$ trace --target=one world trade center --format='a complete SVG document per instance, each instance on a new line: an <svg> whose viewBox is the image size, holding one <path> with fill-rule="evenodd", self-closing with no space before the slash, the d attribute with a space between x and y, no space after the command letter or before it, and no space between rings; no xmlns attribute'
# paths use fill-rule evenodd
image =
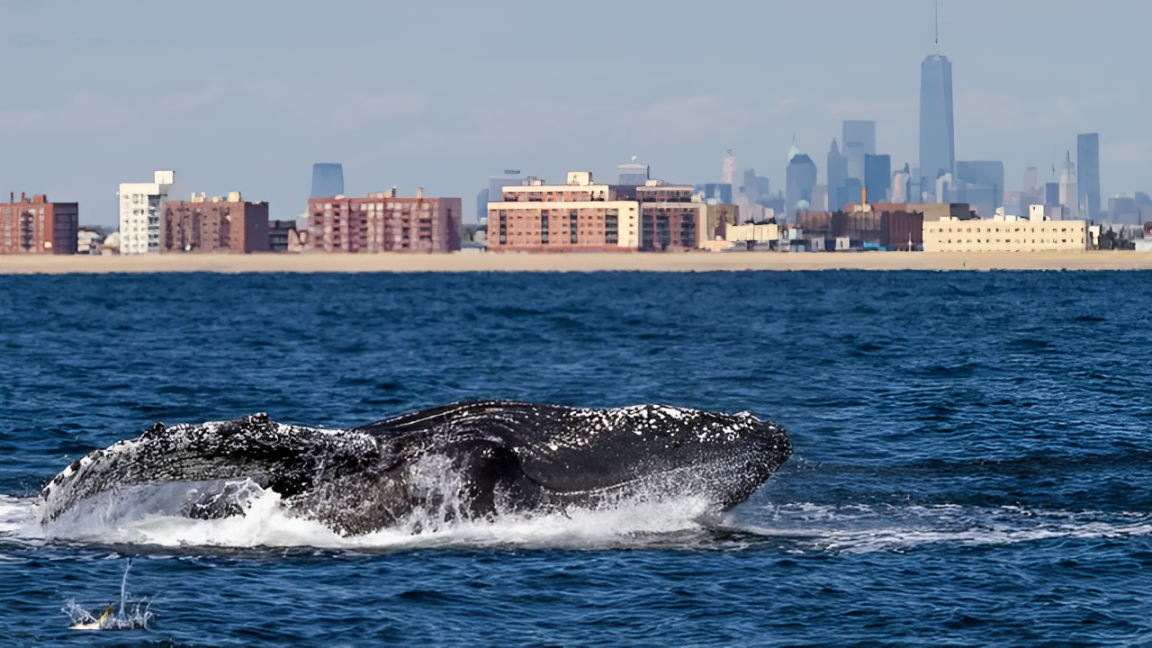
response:
<svg viewBox="0 0 1152 648"><path fill-rule="evenodd" d="M955 174L955 154L954 139L951 65L946 57L937 54L928 56L922 63L921 74L919 153L921 191L929 194L933 200L940 202L945 199L941 196L936 196L937 179L947 174Z"/></svg>

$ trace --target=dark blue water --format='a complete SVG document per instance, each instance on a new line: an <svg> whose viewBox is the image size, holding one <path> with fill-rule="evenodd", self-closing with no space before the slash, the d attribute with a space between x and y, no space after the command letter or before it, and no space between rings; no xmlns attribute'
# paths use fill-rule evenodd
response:
<svg viewBox="0 0 1152 648"><path fill-rule="evenodd" d="M399 644L480 645L1121 644L1152 643L1152 299L1149 273L828 273L345 275L185 275L0 277L0 644L107 645ZM277 421L348 427L412 409L474 398L506 398L594 407L657 402L735 412L748 409L789 429L796 454L752 499L724 516L700 516L692 510L602 512L572 519L506 520L414 538L387 535L359 544L330 543L267 512L228 526L146 526L84 542L48 537L29 519L33 495L59 470L91 450L137 435L152 422L202 422L266 411ZM152 600L149 630L95 633L68 631L67 602L98 610L117 599L129 559L131 593Z"/></svg>

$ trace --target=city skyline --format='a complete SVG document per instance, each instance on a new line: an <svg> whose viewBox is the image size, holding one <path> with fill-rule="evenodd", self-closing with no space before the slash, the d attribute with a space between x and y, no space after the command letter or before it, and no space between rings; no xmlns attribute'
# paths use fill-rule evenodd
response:
<svg viewBox="0 0 1152 648"><path fill-rule="evenodd" d="M4 46L0 72L13 91L0 100L0 142L17 154L0 163L1 189L80 202L83 222L110 225L116 223L116 187L160 169L177 170L174 198L193 190L236 191L271 204L272 218L292 219L306 207L312 163L341 162L351 197L396 186L404 196L418 188L471 202L491 177L508 167L555 182L569 169L584 168L606 181L635 154L655 178L688 183L719 182L723 152L732 149L743 168L754 168L777 189L786 188L786 152L793 141L818 164L820 184L828 179L823 154L846 120L875 121L876 152L890 155L892 171L918 162L919 64L934 52L931 3L908 1L874 7L815 2L801 7L737 3L720 6L721 15L732 14L724 47L662 53L652 76L639 69L628 94L590 91L578 96L534 84L522 91L493 82L500 74L566 74L575 64L594 73L613 69L610 55L555 48L533 26L563 16L560 36L598 31L608 41L627 32L640 50L656 48L657 34L630 28L640 21L668 30L689 25L702 6L680 2L659 13L624 7L610 25L598 19L609 6L592 4L582 13L509 4L502 13L463 7L445 19L433 8L347 4L328 10L302 5L278 13L258 3L232 11L222 4L139 11L105 12L81 6L56 19L52 43L19 30ZM1002 160L1007 190L1022 187L1025 166L1038 167L1040 183L1050 182L1080 133L1099 133L1101 212L1113 194L1152 190L1143 180L1152 168L1152 136L1138 110L1145 91L1126 79L1139 77L1139 40L1121 37L1152 12L1136 2L1110 4L1107 12L1071 4L1053 13L1048 3L945 2L940 5L940 51L954 66L955 160ZM828 54L810 55L802 66L764 46L764 26L818 23ZM386 26L424 24L433 17L452 47L415 56L415 36ZM1018 37L1020 26L1044 35L1043 42L1093 42L1093 48L1073 57ZM161 73L133 80L133 93L117 93L110 69L139 69L152 65ZM48 19L47 10L28 4L3 9L13 25L36 25ZM487 36L511 29L523 37L517 46ZM582 124L540 139L541 128L572 122ZM340 25L347 32L338 40L314 27ZM755 83L746 74L748 62L761 71ZM219 145L227 140L238 152L229 156ZM125 24L114 31L109 12ZM665 82L670 69L683 83ZM366 38L386 32L386 42ZM249 42L233 44L241 32Z"/></svg>

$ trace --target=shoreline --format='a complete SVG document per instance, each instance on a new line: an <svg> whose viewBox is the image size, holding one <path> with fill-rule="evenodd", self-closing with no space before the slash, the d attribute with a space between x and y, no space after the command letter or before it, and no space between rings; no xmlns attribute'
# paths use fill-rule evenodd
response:
<svg viewBox="0 0 1152 648"><path fill-rule="evenodd" d="M180 254L129 256L0 255L0 275L203 272L226 273L271 273L458 272L592 272L617 271L668 272L856 270L882 271L901 270L944 271L1040 270L1152 270L1152 253L1129 251L999 252L869 252L833 253L715 252L655 253L585 253L529 254L523 253L379 254Z"/></svg>

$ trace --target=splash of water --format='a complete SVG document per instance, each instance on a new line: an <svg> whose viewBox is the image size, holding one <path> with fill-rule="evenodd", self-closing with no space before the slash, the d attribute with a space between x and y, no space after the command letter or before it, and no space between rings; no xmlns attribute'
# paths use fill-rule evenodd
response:
<svg viewBox="0 0 1152 648"><path fill-rule="evenodd" d="M143 504L157 501L126 490L104 505L91 507L86 514L40 526L33 511L33 499L0 496L0 541L34 545L53 540L169 547L307 547L361 550L399 550L442 546L600 548L705 545L715 542L713 531L744 533L745 539L794 543L796 550L854 554L881 551L902 551L935 544L974 546L1009 544L1064 538L1134 537L1152 535L1152 512L1049 511L1007 506L990 508L952 505L837 505L796 502L749 505L719 516L708 501L693 496L607 499L596 506L539 514L507 513L488 519L459 519L446 514L451 504L416 511L396 526L365 535L344 537L321 524L291 512L274 491L233 489L246 497L242 514L206 521L181 516L178 502L147 511Z"/></svg>
<svg viewBox="0 0 1152 648"><path fill-rule="evenodd" d="M41 527L48 540L167 546L372 548L387 549L446 544L540 546L603 546L637 541L655 534L704 530L703 519L716 508L703 496L682 493L662 482L600 495L593 505L529 512L521 511L501 493L496 493L496 513L476 519L469 510L469 484L448 458L432 454L415 463L408 486L416 506L400 520L377 532L345 537L313 518L324 518L286 504L279 494L252 481L171 482L127 486L90 497Z"/></svg>
<svg viewBox="0 0 1152 648"><path fill-rule="evenodd" d="M213 519L194 519L181 514L181 502L200 487L185 484L182 491L169 484L160 488L134 487L96 498L43 528L49 540L176 547L313 547L339 549L400 549L427 546L463 545L476 546L603 546L640 542L653 535L704 530L702 522L713 508L706 499L694 496L606 499L595 506L543 513L505 512L486 518L469 518L459 500L463 485L452 481L451 472L437 473L448 476L428 483L422 499L428 503L386 529L358 536L341 536L328 527L285 506L278 492L251 486L233 490L246 494L239 514Z"/></svg>
<svg viewBox="0 0 1152 648"><path fill-rule="evenodd" d="M70 618L70 628L80 630L122 630L147 629L148 624L154 615L151 610L151 600L144 598L136 599L131 596L127 588L128 577L132 562L128 560L121 582L119 604L110 604L99 617L70 599L61 610Z"/></svg>

